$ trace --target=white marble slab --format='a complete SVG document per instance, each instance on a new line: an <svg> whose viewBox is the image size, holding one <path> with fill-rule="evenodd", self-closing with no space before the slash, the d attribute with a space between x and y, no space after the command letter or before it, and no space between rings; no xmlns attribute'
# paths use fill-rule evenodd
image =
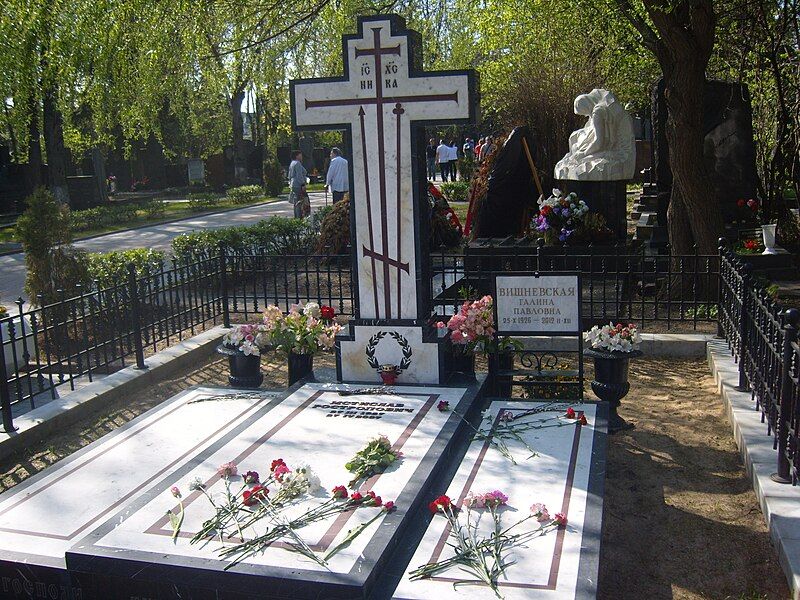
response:
<svg viewBox="0 0 800 600"><path fill-rule="evenodd" d="M26 554L25 563L63 567L67 549L169 471L189 461L217 440L231 431L275 398L275 393L211 388L197 388L183 393L151 410L0 496L0 560L18 560L21 553Z"/></svg>
<svg viewBox="0 0 800 600"><path fill-rule="evenodd" d="M220 464L233 460L241 471L254 470L266 475L273 459L283 458L289 466L310 465L321 479L322 491L315 497L305 500L286 513L291 515L323 502L334 486L347 483L353 476L345 469L345 463L372 438L384 434L403 455L403 460L383 474L375 476L362 486L363 490L372 489L384 499L398 501L398 511L385 519L400 519L405 510L402 493L418 484L420 464L453 414L437 410L437 402L446 400L455 407L467 391L461 388L397 387L395 395L362 395L340 396L336 391L354 387L340 384L306 384L270 411L240 430L233 439L199 454L194 464L167 474L156 487L122 512L116 514L87 538L74 546L69 555L90 556L100 554L114 558L148 561L184 566L202 565L221 570L226 564L217 557L218 542L191 545L190 540L204 520L213 515L213 508L199 492L188 493L188 482L197 477L207 483L207 491L213 495L221 493L224 483L214 474ZM383 522L379 518L346 548L329 560L327 569L277 544L236 566L231 570L274 575L275 569L346 574L358 569L364 558L365 550ZM322 553L342 539L351 528L375 515L378 509L365 508L301 529L302 537L315 551ZM173 542L171 529L164 514L168 509L177 510L176 502L168 490L175 484L185 493L184 505L185 517L180 536ZM265 524L260 522L245 532L246 539L263 531Z"/></svg>
<svg viewBox="0 0 800 600"><path fill-rule="evenodd" d="M503 524L510 525L529 513L529 507L536 502L545 503L552 516L561 511L569 517L566 528L552 531L512 550L509 556L515 563L507 568L500 584L501 595L509 600L593 597L596 584L601 508L598 513L598 498L586 492L591 489L601 494L602 471L592 473L597 404L574 404L575 411L583 411L589 424L585 426L571 424L529 431L522 437L539 455L526 460L530 453L518 441L505 441L517 461L515 466L487 441L473 441L446 493L460 505L468 493L501 490L509 496L508 506L503 513ZM485 599L497 598L492 590L486 585L453 585L475 578L455 567L431 579L411 581L407 573L420 566L453 556L447 543L449 529L446 517L438 515L433 517L393 596L403 600ZM499 401L491 403L488 413L493 421L501 410L510 410L515 413L542 404L531 402L516 402L511 405ZM526 421L563 414L568 404L557 404L557 411L534 417L525 417ZM481 514L480 527L488 527L492 519L484 511L473 511L473 515ZM532 520L522 526L534 529L539 525ZM590 506L590 520L585 520Z"/></svg>

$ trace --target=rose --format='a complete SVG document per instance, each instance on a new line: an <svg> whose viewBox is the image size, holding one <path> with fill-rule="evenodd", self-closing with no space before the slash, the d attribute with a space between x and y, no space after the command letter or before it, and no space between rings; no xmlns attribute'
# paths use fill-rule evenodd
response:
<svg viewBox="0 0 800 600"><path fill-rule="evenodd" d="M320 310L321 314L321 318L325 320L333 320L335 317L335 309L330 306L322 306Z"/></svg>
<svg viewBox="0 0 800 600"><path fill-rule="evenodd" d="M565 413L565 417L568 419L574 419L576 418L576 414L575 410L571 407L569 407Z"/></svg>
<svg viewBox="0 0 800 600"><path fill-rule="evenodd" d="M388 513L394 511L396 508L395 503L392 501L388 501L384 503L382 508L384 512Z"/></svg>
<svg viewBox="0 0 800 600"><path fill-rule="evenodd" d="M382 505L382 501L381 497L376 495L374 491L371 490L367 492L367 500L372 506L376 506L378 507Z"/></svg>
<svg viewBox="0 0 800 600"><path fill-rule="evenodd" d="M259 501L264 499L269 492L268 488L259 485L243 492L243 502L245 506L252 506L258 503Z"/></svg>
<svg viewBox="0 0 800 600"><path fill-rule="evenodd" d="M429 509L431 513L435 514L439 512L444 512L448 509L452 509L453 508L451 499L446 495L441 495L429 504Z"/></svg>
<svg viewBox="0 0 800 600"><path fill-rule="evenodd" d="M444 412L449 411L449 401L444 400L440 400L437 405L437 409L441 412Z"/></svg>
<svg viewBox="0 0 800 600"><path fill-rule="evenodd" d="M580 417L579 422L579 423L584 426L589 424L586 418L585 414L582 413Z"/></svg>
<svg viewBox="0 0 800 600"><path fill-rule="evenodd" d="M258 484L260 480L259 474L254 471L247 471L244 475L244 482L248 484Z"/></svg>
<svg viewBox="0 0 800 600"><path fill-rule="evenodd" d="M343 499L347 498L348 494L347 488L342 485L337 485L332 490L332 497L338 499Z"/></svg>

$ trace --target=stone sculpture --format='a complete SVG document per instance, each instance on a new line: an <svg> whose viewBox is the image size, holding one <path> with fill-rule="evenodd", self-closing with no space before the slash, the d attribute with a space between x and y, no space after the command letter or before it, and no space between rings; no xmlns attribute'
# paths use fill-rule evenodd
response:
<svg viewBox="0 0 800 600"><path fill-rule="evenodd" d="M629 115L611 92L603 89L594 89L589 93L578 96L574 103L574 113L589 117L584 127L572 133L569 140L570 152L559 161L554 170L555 180L594 181L612 181L633 179L635 167L635 141L632 121Z"/></svg>

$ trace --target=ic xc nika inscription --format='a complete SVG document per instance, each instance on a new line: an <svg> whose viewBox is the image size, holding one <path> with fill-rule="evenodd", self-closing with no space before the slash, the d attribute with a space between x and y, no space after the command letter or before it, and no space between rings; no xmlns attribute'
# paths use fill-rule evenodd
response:
<svg viewBox="0 0 800 600"><path fill-rule="evenodd" d="M392 413L411 413L415 412L415 408L406 408L405 404L397 402L388 402L380 403L364 401L346 400L334 400L328 403L321 403L313 405L312 408L327 411L326 417L337 417L363 419L381 419L385 414Z"/></svg>

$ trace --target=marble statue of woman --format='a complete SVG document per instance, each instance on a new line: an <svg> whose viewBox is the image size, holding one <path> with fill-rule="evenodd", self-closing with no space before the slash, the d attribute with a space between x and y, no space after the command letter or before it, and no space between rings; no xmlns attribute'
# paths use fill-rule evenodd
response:
<svg viewBox="0 0 800 600"><path fill-rule="evenodd" d="M569 140L570 152L555 165L554 174L557 180L600 181L628 180L633 178L635 167L635 142L632 119L610 91L602 89L594 89L589 93L578 96L574 102L574 113L589 117L583 128L572 133Z"/></svg>

